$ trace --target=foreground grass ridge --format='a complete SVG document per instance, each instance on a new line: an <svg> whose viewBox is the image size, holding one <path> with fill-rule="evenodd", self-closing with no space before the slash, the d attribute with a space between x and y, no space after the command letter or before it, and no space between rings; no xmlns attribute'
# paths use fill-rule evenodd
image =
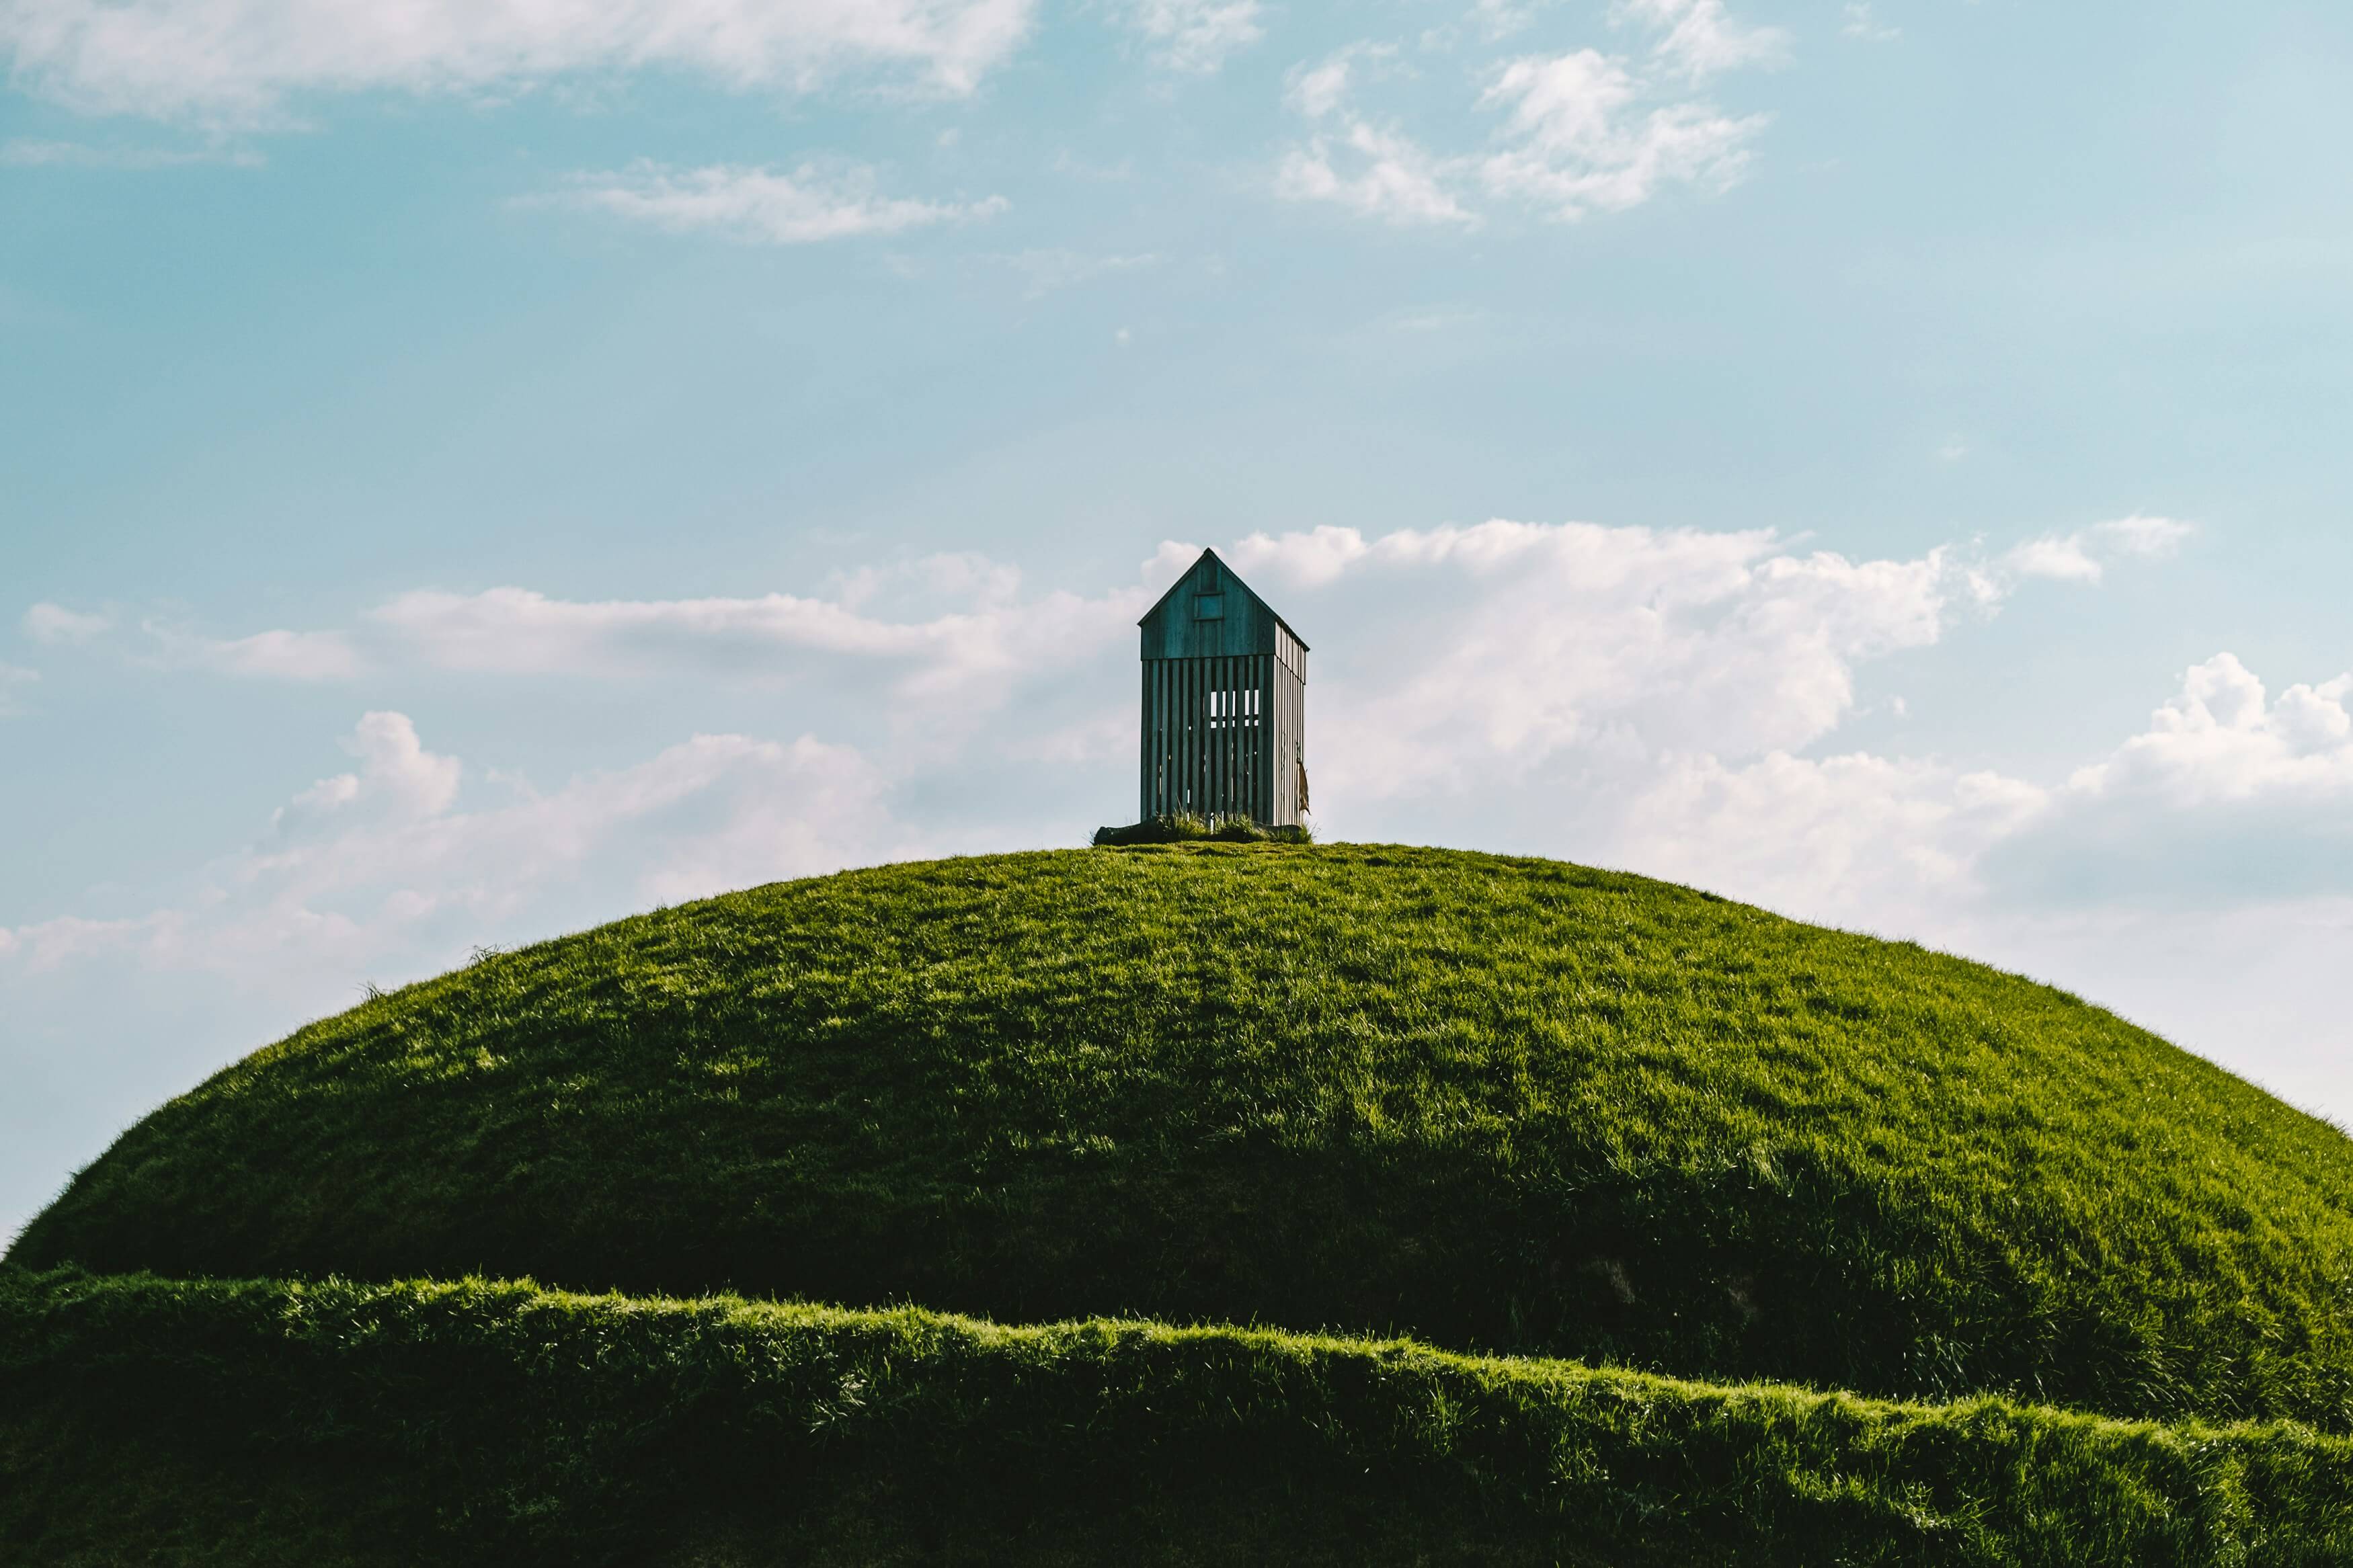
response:
<svg viewBox="0 0 2353 1568"><path fill-rule="evenodd" d="M40 1561L86 1520L123 1517L121 1473L47 1474L26 1434L69 1453L100 1419L135 1426L164 1473L226 1467L274 1480L394 1474L429 1506L375 1491L343 1526L319 1526L312 1561L363 1560L370 1536L387 1531L457 1557L673 1561L700 1520L729 1519L810 1550L941 1555L930 1531L971 1561L1031 1561L1038 1539L1060 1530L1084 1552L1092 1521L1184 1531L1186 1518L1250 1508L1256 1561L1324 1561L1324 1516L1300 1498L1413 1522L1350 1544L1338 1560L1404 1563L1435 1545L1482 1560L1612 1563L2322 1563L2353 1552L2353 1441L2292 1426L2164 1426L1979 1399L1926 1406L1767 1386L1717 1387L1635 1373L1282 1331L1097 1321L1011 1328L931 1312L576 1295L515 1284L185 1281L0 1269L0 1544Z"/></svg>

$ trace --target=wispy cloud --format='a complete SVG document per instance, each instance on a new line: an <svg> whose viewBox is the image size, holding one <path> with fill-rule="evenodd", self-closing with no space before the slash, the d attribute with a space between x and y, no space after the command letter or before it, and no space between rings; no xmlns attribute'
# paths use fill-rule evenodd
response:
<svg viewBox="0 0 2353 1568"><path fill-rule="evenodd" d="M1293 67L1286 76L1285 104L1296 113L1314 121L1332 116L1348 104L1360 72L1368 66L1378 69L1397 54L1395 47L1366 40L1345 46L1312 66L1303 63Z"/></svg>
<svg viewBox="0 0 2353 1568"><path fill-rule="evenodd" d="M1307 142L1285 153L1275 175L1275 194L1289 200L1335 204L1357 215L1402 226L1475 226L1479 218L1454 193L1461 173L1461 160L1438 156L1393 126L1377 125L1353 107L1356 90L1366 70L1381 73L1397 54L1395 47L1366 40L1346 46L1315 64L1295 66L1286 78L1285 103L1316 127Z"/></svg>
<svg viewBox="0 0 2353 1568"><path fill-rule="evenodd" d="M108 632L115 625L111 616L103 613L73 611L54 603L43 602L33 605L25 613L20 623L24 634L37 643L53 646L88 643Z"/></svg>
<svg viewBox="0 0 2353 1568"><path fill-rule="evenodd" d="M39 680L39 672L31 668L0 662L0 717L9 717L24 711L20 700L23 689Z"/></svg>
<svg viewBox="0 0 2353 1568"><path fill-rule="evenodd" d="M2173 554L2194 531L2193 525L2178 520L2136 514L2062 535L2048 535L2022 542L2006 552L2001 563L2009 571L2021 576L2096 584L2101 581L2107 563L2119 558L2160 559Z"/></svg>
<svg viewBox="0 0 2353 1568"><path fill-rule="evenodd" d="M932 226L985 218L1005 211L1008 205L1001 195L973 201L941 201L882 195L873 170L864 165L806 163L788 172L730 164L682 169L642 161L622 171L575 174L562 193L547 200L674 232L711 232L750 243L786 246L899 233Z"/></svg>
<svg viewBox="0 0 2353 1568"><path fill-rule="evenodd" d="M69 142L17 138L0 144L0 167L52 167L136 171L206 165L259 168L266 162L259 153L248 150L227 148L183 149L146 147L104 147Z"/></svg>
<svg viewBox="0 0 2353 1568"><path fill-rule="evenodd" d="M1106 277L1159 267L1163 258L1155 254L1093 254L1060 248L1039 248L1006 255L998 258L1025 280L1025 295L1033 299Z"/></svg>
<svg viewBox="0 0 2353 1568"><path fill-rule="evenodd" d="M1398 131L1350 116L1332 133L1318 133L1285 155L1277 173L1275 194L1287 199L1334 204L1357 215L1405 226L1475 226L1480 219L1450 189L1461 173L1461 161L1438 157Z"/></svg>
<svg viewBox="0 0 2353 1568"><path fill-rule="evenodd" d="M1556 57L1528 57L1508 63L1481 101L1506 112L1505 146L1480 163L1481 180L1493 194L1524 198L1556 218L1573 219L1595 211L1614 212L1641 205L1672 184L1721 192L1737 182L1750 164L1752 142L1767 122L1763 116L1733 117L1694 101L1641 107L1645 86L1615 62L1588 48Z"/></svg>
<svg viewBox="0 0 2353 1568"><path fill-rule="evenodd" d="M138 622L138 638L126 646L114 637L119 623L111 613L74 611L47 601L29 607L19 623L28 639L53 647L90 647L111 643L120 656L146 666L301 681L345 679L359 673L364 662L354 640L344 632L272 629L227 639L194 630L179 620L151 616Z"/></svg>
<svg viewBox="0 0 2353 1568"><path fill-rule="evenodd" d="M361 672L363 661L350 637L339 631L310 632L273 629L234 638L216 638L194 634L164 623L148 622L142 626L152 640L155 661L177 668L204 669L228 675L303 682L346 680Z"/></svg>
<svg viewBox="0 0 2353 1568"><path fill-rule="evenodd" d="M1496 64L1476 104L1503 117L1485 153L1440 153L1356 107L1366 72L1395 51L1361 42L1290 73L1285 95L1288 107L1315 128L1307 142L1286 152L1275 175L1275 194L1290 199L1334 204L1363 216L1399 225L1475 226L1482 216L1477 198L1520 203L1549 217L1567 220L1637 206L1674 185L1721 192L1744 176L1767 117L1728 115L1702 101L1667 97L1624 59L1590 48L1512 58ZM1770 52L1749 33L1675 42L1672 31L1659 47L1685 75L1695 73L1680 63L1694 50L1712 49L1708 72L1764 60ZM1725 27L1720 9L1667 6L1677 23Z"/></svg>
<svg viewBox="0 0 2353 1568"><path fill-rule="evenodd" d="M565 76L667 67L697 71L732 87L807 90L852 74L881 72L942 93L966 93L1019 44L1034 22L1035 0L706 0L686 7L617 0L486 0L429 5L319 4L312 0L14 0L0 8L0 48L12 58L16 83L83 109L230 124L284 123L291 101L308 94L393 90L420 93L510 91Z"/></svg>
<svg viewBox="0 0 2353 1568"><path fill-rule="evenodd" d="M447 668L515 674L640 675L681 668L729 671L774 679L823 667L871 666L902 700L948 698L989 706L1010 699L1006 682L1113 639L1143 606L1140 589L1123 589L1100 597L1020 593L1018 575L967 556L935 557L880 575L854 574L830 598L786 595L669 600L572 601L514 586L463 595L422 590L397 595L371 615L372 629L407 656Z"/></svg>
<svg viewBox="0 0 2353 1568"><path fill-rule="evenodd" d="M1901 28L1881 22L1875 16L1872 0L1848 0L1843 8L1841 32L1846 37L1869 41L1890 41L1901 37Z"/></svg>
<svg viewBox="0 0 2353 1568"><path fill-rule="evenodd" d="M1662 70L1694 83L1734 69L1778 67L1788 62L1790 51L1788 35L1781 28L1740 23L1730 15L1723 0L1619 0L1614 13L1619 19L1654 29L1659 34L1651 56Z"/></svg>
<svg viewBox="0 0 2353 1568"><path fill-rule="evenodd" d="M1152 47L1155 58L1173 70L1205 73L1216 71L1234 54L1259 41L1263 36L1259 0L1133 0L1126 11L1132 25Z"/></svg>

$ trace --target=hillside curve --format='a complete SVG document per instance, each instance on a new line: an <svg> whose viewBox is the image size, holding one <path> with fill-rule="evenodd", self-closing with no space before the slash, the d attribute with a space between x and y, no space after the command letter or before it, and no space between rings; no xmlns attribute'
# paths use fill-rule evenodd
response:
<svg viewBox="0 0 2353 1568"><path fill-rule="evenodd" d="M21 1236L11 1263L225 1278L529 1278L561 1288L902 1303L1016 1322L1116 1315L1413 1336L1440 1347L1567 1357L1694 1378L1766 1379L1910 1398L1998 1393L2125 1416L2295 1419L2353 1430L2353 1141L2211 1065L2063 993L1920 948L1808 926L1675 886L1554 862L1400 847L1206 845L955 858L784 883L659 911L478 962L319 1022L237 1064L133 1127Z"/></svg>

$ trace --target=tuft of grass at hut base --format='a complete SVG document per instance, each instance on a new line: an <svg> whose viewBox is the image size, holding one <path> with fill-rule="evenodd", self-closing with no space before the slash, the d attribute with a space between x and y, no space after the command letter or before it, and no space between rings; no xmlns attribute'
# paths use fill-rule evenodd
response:
<svg viewBox="0 0 2353 1568"><path fill-rule="evenodd" d="M1311 828L1303 825L1264 826L1245 816L1187 813L1163 814L1126 826L1098 828L1092 840L1095 847L1121 847L1132 846L1207 842L1309 844L1314 841Z"/></svg>
<svg viewBox="0 0 2353 1568"><path fill-rule="evenodd" d="M1099 1321L1014 1328L925 1311L564 1294L521 1284L203 1281L0 1269L0 1557L11 1563L364 1566L414 1562L611 1563L1332 1564L1831 1565L2320 1565L2353 1558L2353 1441L2290 1425L2217 1426L2122 1421L1987 1398L1930 1405L1778 1387L1715 1385L1538 1359L1477 1357L1389 1341Z"/></svg>

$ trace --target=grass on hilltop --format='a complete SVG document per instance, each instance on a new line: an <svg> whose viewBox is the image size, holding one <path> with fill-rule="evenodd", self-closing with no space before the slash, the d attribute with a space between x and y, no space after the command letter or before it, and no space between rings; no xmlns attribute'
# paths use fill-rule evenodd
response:
<svg viewBox="0 0 2353 1568"><path fill-rule="evenodd" d="M198 1282L0 1269L0 1557L15 1562L375 1568L391 1563L1083 1564L1407 1564L1766 1565L2316 1565L2353 1553L2353 1441L2297 1427L2158 1426L1979 1399L1913 1406L1782 1388L1715 1386L1546 1361L1474 1358L1408 1344L1103 1321L1016 1329L931 1313L549 1294L523 1285Z"/></svg>
<svg viewBox="0 0 2353 1568"><path fill-rule="evenodd" d="M519 1277L595 1289L906 1302L1016 1322L1109 1315L1413 1335L1434 1345L1921 1398L1988 1393L2126 1416L2290 1419L2353 1431L2353 1144L2333 1128L2070 995L1950 957L1799 924L1680 888L1550 862L1400 848L1208 845L955 859L781 884L651 914L482 961L322 1021L231 1068L133 1128L23 1234L17 1263L225 1277Z"/></svg>

